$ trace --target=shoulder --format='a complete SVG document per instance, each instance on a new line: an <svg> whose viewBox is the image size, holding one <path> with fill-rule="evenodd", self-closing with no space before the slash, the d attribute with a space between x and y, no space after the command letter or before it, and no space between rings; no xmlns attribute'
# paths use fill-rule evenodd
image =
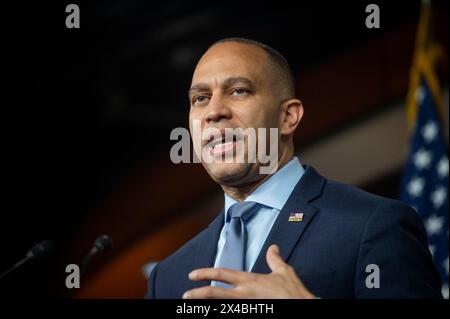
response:
<svg viewBox="0 0 450 319"><path fill-rule="evenodd" d="M331 180L326 180L321 198L318 199L318 204L327 208L332 208L344 212L351 212L363 215L367 218L377 215L383 214L385 218L395 217L410 218L415 219L417 214L410 206L398 200L384 197L365 191L352 185L347 184Z"/></svg>
<svg viewBox="0 0 450 319"><path fill-rule="evenodd" d="M329 217L333 215L340 220L344 220L353 226L357 224L361 227L361 235L364 237L372 233L384 233L393 231L394 234L401 230L405 230L421 241L426 241L426 233L421 218L412 207L401 201L376 195L363 190L351 185L331 180L326 180L323 191L322 197L318 199L316 204L320 206L322 211Z"/></svg>
<svg viewBox="0 0 450 319"><path fill-rule="evenodd" d="M398 200L384 197L370 193L352 185L325 178L311 168L309 174L309 178L301 186L302 190L309 187L314 188L320 183L320 190L309 203L319 209L319 215L315 218L320 221L322 226L326 225L331 229L337 226L342 232L344 229L349 233L358 233L361 237L364 233L366 228L381 226L385 228L397 224L407 224L417 231L414 231L422 237L423 224L416 211L406 204ZM301 202L301 190L296 193Z"/></svg>
<svg viewBox="0 0 450 319"><path fill-rule="evenodd" d="M348 218L354 217L359 218L367 218L373 214L399 212L406 215L415 214L414 210L404 203L398 200L384 197L370 193L352 185L340 182L324 177L311 166L306 165L304 175L294 190L293 194L295 199L300 202L305 201L317 207L323 212L331 214L330 216L334 214Z"/></svg>

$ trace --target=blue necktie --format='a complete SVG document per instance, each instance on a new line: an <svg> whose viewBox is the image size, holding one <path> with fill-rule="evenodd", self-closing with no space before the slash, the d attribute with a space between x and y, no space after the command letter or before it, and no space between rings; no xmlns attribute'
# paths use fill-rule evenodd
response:
<svg viewBox="0 0 450 319"><path fill-rule="evenodd" d="M240 271L245 271L245 263L247 240L247 232L245 222L248 221L257 210L259 204L255 202L239 202L234 204L229 208L227 218L229 221L225 244L222 253L218 268L227 268ZM220 282L216 282L216 286L231 287L230 285Z"/></svg>

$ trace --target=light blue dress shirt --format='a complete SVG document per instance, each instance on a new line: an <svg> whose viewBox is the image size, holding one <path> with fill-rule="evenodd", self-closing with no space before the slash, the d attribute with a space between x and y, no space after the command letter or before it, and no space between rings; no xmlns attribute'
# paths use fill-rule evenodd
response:
<svg viewBox="0 0 450 319"><path fill-rule="evenodd" d="M295 157L263 183L246 198L245 201L251 201L259 203L263 205L246 224L247 230L247 240L246 261L245 270L250 271L253 267L264 243L278 215L288 199L294 188L304 174L304 170L298 158ZM225 222L220 235L214 267L218 267L219 262L222 254L229 222L227 222L228 209L237 201L225 194ZM215 285L214 281L211 285Z"/></svg>

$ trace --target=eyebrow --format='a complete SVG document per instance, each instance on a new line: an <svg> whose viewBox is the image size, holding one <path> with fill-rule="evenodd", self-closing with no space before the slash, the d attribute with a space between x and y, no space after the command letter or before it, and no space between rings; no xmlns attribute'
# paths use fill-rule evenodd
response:
<svg viewBox="0 0 450 319"><path fill-rule="evenodd" d="M229 87L236 84L241 83L245 84L251 88L255 87L254 86L253 82L249 79L244 77L231 77L226 79L222 82L224 87ZM197 92L202 91L206 91L210 88L209 87L206 83L199 83L194 85L188 90L188 94L190 95Z"/></svg>

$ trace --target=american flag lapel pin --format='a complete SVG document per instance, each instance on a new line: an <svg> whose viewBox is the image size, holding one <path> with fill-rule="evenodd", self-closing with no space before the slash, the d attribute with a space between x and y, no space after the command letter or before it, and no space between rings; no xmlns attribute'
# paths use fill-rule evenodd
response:
<svg viewBox="0 0 450 319"><path fill-rule="evenodd" d="M304 213L291 213L288 220L290 222L301 222L303 221Z"/></svg>

